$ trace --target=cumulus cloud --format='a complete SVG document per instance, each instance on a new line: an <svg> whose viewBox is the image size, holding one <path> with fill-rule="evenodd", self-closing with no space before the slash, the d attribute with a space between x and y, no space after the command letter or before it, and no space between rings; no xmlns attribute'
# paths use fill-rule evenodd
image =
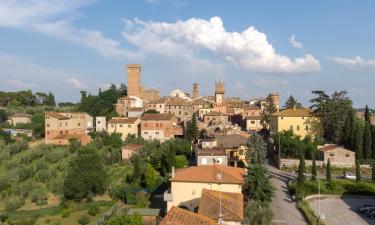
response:
<svg viewBox="0 0 375 225"><path fill-rule="evenodd" d="M7 83L10 85L15 88L19 89L32 88L37 87L37 85L30 83L24 82L18 79L9 79L8 78Z"/></svg>
<svg viewBox="0 0 375 225"><path fill-rule="evenodd" d="M328 58L337 64L347 66L353 66L366 67L370 67L375 66L375 59L372 59L366 60L359 56L357 56L353 58L331 57Z"/></svg>
<svg viewBox="0 0 375 225"><path fill-rule="evenodd" d="M69 78L65 80L73 86L73 88L78 89L85 89L87 88L86 84L83 83L83 82L76 78Z"/></svg>
<svg viewBox="0 0 375 225"><path fill-rule="evenodd" d="M294 34L289 38L289 42L293 48L302 49L304 48L302 43L296 40L295 34Z"/></svg>
<svg viewBox="0 0 375 225"><path fill-rule="evenodd" d="M182 58L200 60L205 53L209 52L211 57L218 58L250 71L295 73L316 71L320 70L320 62L310 54L305 54L304 56L292 59L284 55L277 53L273 46L268 42L266 34L260 32L253 27L250 27L240 33L226 31L220 17L214 17L208 20L193 18L183 21L178 21L174 23L168 23L149 21L143 21L139 19L129 20L125 21L126 26L122 34L127 41L137 46L143 51L164 55L171 58Z"/></svg>
<svg viewBox="0 0 375 225"><path fill-rule="evenodd" d="M105 57L112 58L118 58L122 59L126 58L137 59L143 56L139 53L134 53L126 49L120 48L120 42L106 37L99 31L77 28L73 25L72 21L78 16L77 10L82 7L94 1L92 0L32 0L28 1L20 0L2 0L0 3L0 26L36 32L40 32L49 36L67 41L93 50Z"/></svg>

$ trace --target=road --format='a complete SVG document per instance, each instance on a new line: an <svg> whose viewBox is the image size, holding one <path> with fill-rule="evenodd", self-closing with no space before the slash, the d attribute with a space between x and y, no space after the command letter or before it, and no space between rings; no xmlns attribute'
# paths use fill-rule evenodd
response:
<svg viewBox="0 0 375 225"><path fill-rule="evenodd" d="M280 171L270 164L267 166L270 177L271 176L270 180L275 188L275 195L272 201L271 207L274 214L273 219L273 225L308 225L302 214L296 207L294 202L291 202L291 198L288 192L287 185L288 180L290 179L290 175L281 171Z"/></svg>

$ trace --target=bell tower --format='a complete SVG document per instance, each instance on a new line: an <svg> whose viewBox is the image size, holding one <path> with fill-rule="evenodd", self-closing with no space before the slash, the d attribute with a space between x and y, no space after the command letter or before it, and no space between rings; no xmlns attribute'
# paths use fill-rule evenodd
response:
<svg viewBox="0 0 375 225"><path fill-rule="evenodd" d="M192 98L195 99L199 97L199 84L198 83L194 83L193 85Z"/></svg>
<svg viewBox="0 0 375 225"><path fill-rule="evenodd" d="M219 104L223 103L224 101L224 96L225 90L224 83L219 81L215 83L215 102Z"/></svg>
<svg viewBox="0 0 375 225"><path fill-rule="evenodd" d="M126 66L127 72L127 78L128 78L127 82L127 86L128 96L134 96L141 97L140 79L141 65L139 64L130 64Z"/></svg>

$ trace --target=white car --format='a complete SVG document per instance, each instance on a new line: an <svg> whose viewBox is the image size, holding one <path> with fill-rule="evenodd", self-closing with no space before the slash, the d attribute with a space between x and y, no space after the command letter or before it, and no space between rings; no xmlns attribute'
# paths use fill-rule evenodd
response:
<svg viewBox="0 0 375 225"><path fill-rule="evenodd" d="M356 179L356 176L352 173L345 173L345 179L354 180Z"/></svg>

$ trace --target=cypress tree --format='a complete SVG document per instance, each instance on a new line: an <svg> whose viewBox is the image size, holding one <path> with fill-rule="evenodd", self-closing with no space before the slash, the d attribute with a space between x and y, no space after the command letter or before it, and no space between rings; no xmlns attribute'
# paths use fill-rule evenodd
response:
<svg viewBox="0 0 375 225"><path fill-rule="evenodd" d="M329 183L331 183L332 179L331 174L331 164L329 158L327 163L326 170L326 178Z"/></svg>
<svg viewBox="0 0 375 225"><path fill-rule="evenodd" d="M141 176L141 168L140 157L137 153L134 158L133 166L134 166L133 176L134 180L139 181L139 180Z"/></svg>
<svg viewBox="0 0 375 225"><path fill-rule="evenodd" d="M361 180L361 174L359 160L356 160L355 162L356 176L356 182L362 181Z"/></svg>
<svg viewBox="0 0 375 225"><path fill-rule="evenodd" d="M375 160L372 160L372 181L374 181L375 183Z"/></svg>
<svg viewBox="0 0 375 225"><path fill-rule="evenodd" d="M371 126L372 136L371 134L372 138L372 158L375 159L375 126Z"/></svg>
<svg viewBox="0 0 375 225"><path fill-rule="evenodd" d="M372 155L372 137L371 126L370 122L366 121L365 123L365 127L363 135L363 151L365 155L366 159L370 159Z"/></svg>
<svg viewBox="0 0 375 225"><path fill-rule="evenodd" d="M304 152L302 151L300 151L300 158L298 174L298 182L299 184L303 184L305 180L305 163Z"/></svg>
<svg viewBox="0 0 375 225"><path fill-rule="evenodd" d="M313 155L312 164L312 172L311 170L312 176L312 180L314 181L316 180L317 172L316 162L315 158L315 154Z"/></svg>
<svg viewBox="0 0 375 225"><path fill-rule="evenodd" d="M366 105L365 110L365 114L364 115L366 123L367 122L371 122L371 115L369 111L368 105Z"/></svg>
<svg viewBox="0 0 375 225"><path fill-rule="evenodd" d="M354 141L354 147L356 154L356 159L358 160L362 160L363 158L363 131L360 123L357 121L355 124L354 135L353 133Z"/></svg>
<svg viewBox="0 0 375 225"><path fill-rule="evenodd" d="M350 110L347 115L345 121L343 128L341 142L342 145L349 149L353 149L354 147L353 138L353 134L355 127L354 118L352 110Z"/></svg>

